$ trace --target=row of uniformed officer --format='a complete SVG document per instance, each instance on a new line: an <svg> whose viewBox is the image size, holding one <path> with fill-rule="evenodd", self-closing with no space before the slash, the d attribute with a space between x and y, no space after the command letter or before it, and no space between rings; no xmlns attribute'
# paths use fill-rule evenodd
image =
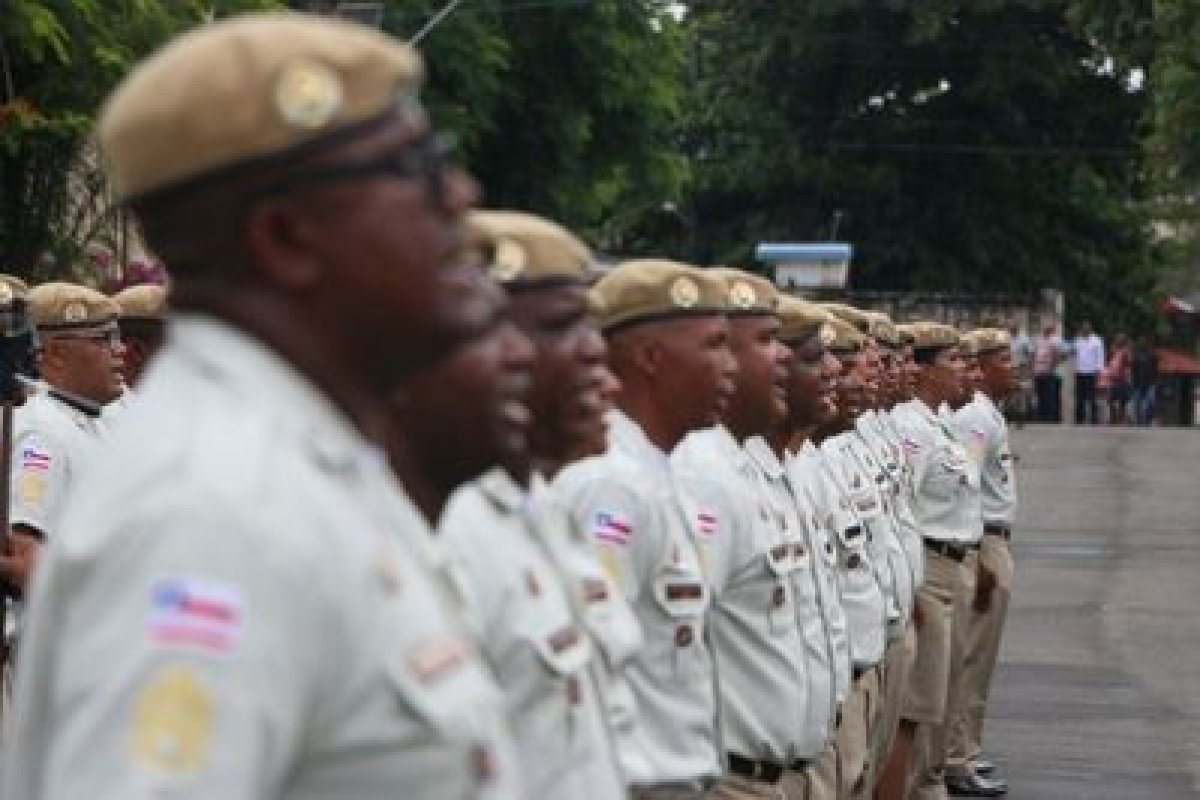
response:
<svg viewBox="0 0 1200 800"><path fill-rule="evenodd" d="M442 160L415 95L419 66L410 50L355 26L300 17L261 16L222 23L185 36L132 75L106 107L99 136L118 188L175 274L173 335L129 412L69 500L37 574L3 779L6 796L377 797L395 795L469 797L698 797L869 797L883 770L912 653L915 587L924 585L919 483L900 416L876 411L901 397L902 358L886 363L874 344L897 335L885 318L843 320L748 275L656 260L623 262L588 292L590 253L556 224L512 211L465 215L474 187ZM461 265L472 251L508 293ZM196 104L245 112L201 124ZM599 451L614 377L620 381L605 450ZM835 381L826 346L846 355ZM836 384L840 419L825 401Z"/></svg>

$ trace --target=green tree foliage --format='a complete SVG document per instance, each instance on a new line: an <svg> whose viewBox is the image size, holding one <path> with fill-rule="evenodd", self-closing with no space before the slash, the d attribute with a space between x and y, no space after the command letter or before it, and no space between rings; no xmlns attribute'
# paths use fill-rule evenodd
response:
<svg viewBox="0 0 1200 800"><path fill-rule="evenodd" d="M585 232L600 244L618 244L633 222L679 196L687 165L674 140L684 100L683 65L683 31L662 0L468 0L419 44L430 64L429 100L436 119L459 132L468 164L483 183L487 205L525 208L553 217ZM400 35L413 33L443 2L392 0L386 25Z"/></svg>
<svg viewBox="0 0 1200 800"><path fill-rule="evenodd" d="M1065 290L1076 314L1137 317L1153 285L1156 263L1142 185L1141 141L1146 95L1130 89L1128 70L1135 56L1106 44L1122 26L1142 21L1107 13L1100 0L1086 8L1063 0L824 0L795 3L748 0L742 3L695 3L693 19L698 91L691 122L697 189L694 214L703 254L713 260L747 260L753 243L765 239L821 239L836 233L857 246L853 280L857 288L985 292L1032 292L1047 286Z"/></svg>
<svg viewBox="0 0 1200 800"><path fill-rule="evenodd" d="M101 100L137 60L177 32L205 19L241 10L276 6L269 0L0 0L0 266L26 275L37 271L38 262L49 252L59 264L70 264L96 230L97 223L90 200L104 185L81 152Z"/></svg>

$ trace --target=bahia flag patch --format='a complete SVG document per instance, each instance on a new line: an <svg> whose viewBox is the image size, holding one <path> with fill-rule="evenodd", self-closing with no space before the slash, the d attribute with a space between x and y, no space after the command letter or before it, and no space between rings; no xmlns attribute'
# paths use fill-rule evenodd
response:
<svg viewBox="0 0 1200 800"><path fill-rule="evenodd" d="M593 518L592 534L602 541L613 544L622 545L627 545L633 532L632 525L628 519L614 512L604 511L598 511Z"/></svg>
<svg viewBox="0 0 1200 800"><path fill-rule="evenodd" d="M712 536L717 533L718 523L718 518L716 514L709 510L700 510L697 514L697 531L706 536Z"/></svg>
<svg viewBox="0 0 1200 800"><path fill-rule="evenodd" d="M226 654L233 650L241 633L243 622L241 595L233 588L216 582L189 578L171 578L158 581L151 589L151 607L148 619L149 634L153 643L169 648L193 649L214 654Z"/></svg>
<svg viewBox="0 0 1200 800"><path fill-rule="evenodd" d="M20 464L23 469L49 470L51 463L51 455L47 452L33 445L28 445L22 449L20 460Z"/></svg>

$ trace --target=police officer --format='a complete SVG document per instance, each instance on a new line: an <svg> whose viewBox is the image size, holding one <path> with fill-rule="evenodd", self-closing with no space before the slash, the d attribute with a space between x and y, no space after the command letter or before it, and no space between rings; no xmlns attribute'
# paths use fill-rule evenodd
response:
<svg viewBox="0 0 1200 800"><path fill-rule="evenodd" d="M143 284L126 288L112 296L119 309L118 323L124 348L123 375L126 386L132 387L138 384L150 359L160 350L164 342L166 320L167 292L165 287L152 284Z"/></svg>
<svg viewBox="0 0 1200 800"><path fill-rule="evenodd" d="M539 454L551 459L561 446L554 435L574 424L603 424L580 413L591 409L597 387L589 363L604 357L604 344L588 314L586 276L590 253L574 236L553 222L517 212L487 212L473 214L472 225L483 232L488 266L514 299L514 317L535 343L530 349L533 374L527 448L503 448L498 468L458 490L450 499L439 528L468 579L483 650L505 692L530 796L566 798L622 798L625 793L605 717L602 696L637 648L638 627L613 584L605 579L591 541L582 537L535 467ZM608 618L624 611L626 646L614 649ZM443 392L427 391L428 405L443 402L456 386L443 384ZM412 409L412 426L428 426L431 418L420 409ZM441 446L432 458L451 465L456 459ZM462 429L470 420L451 420L437 429ZM615 657L602 662L601 640ZM589 636L588 619L604 639ZM555 325L537 325L544 313Z"/></svg>
<svg viewBox="0 0 1200 800"><path fill-rule="evenodd" d="M99 417L104 406L117 398L122 390L120 371L121 345L116 321L117 307L108 297L85 286L56 282L35 287L28 295L29 313L39 335L38 368L48 388L33 394L15 413L10 483L10 520L14 561L0 562L11 571L5 576L23 588L29 565L20 555L36 549L32 543L57 535L66 501L79 486L83 466L93 457L105 432Z"/></svg>
<svg viewBox="0 0 1200 800"><path fill-rule="evenodd" d="M839 578L848 621L853 669L853 685L842 715L843 725L839 740L841 792L844 797L861 797L871 793L873 746L879 723L880 666L886 650L889 617L896 618L895 603L891 600L890 577L882 550L882 533L877 520L883 513L873 473L865 467L858 452L861 446L854 423L874 405L878 381L878 356L862 329L866 325L857 309L831 304L824 306L850 328L829 345L843 366L838 385L838 414L826 429L820 446L831 497L843 507L841 528L836 541L839 551Z"/></svg>
<svg viewBox="0 0 1200 800"><path fill-rule="evenodd" d="M701 534L714 598L709 627L719 679L719 721L727 771L713 796L808 798L808 768L828 742L835 713L831 668L810 541L795 498L784 476L783 463L766 438L785 421L788 350L778 339L777 292L768 280L736 270L710 269L727 285L732 350L739 366L734 393L719 425L690 435L671 455L681 488L695 510L696 528Z"/></svg>
<svg viewBox="0 0 1200 800"><path fill-rule="evenodd" d="M910 796L914 798L945 798L944 767L950 708L954 707L961 678L967 602L973 576L963 564L978 543L978 483L964 448L953 433L948 404L957 403L963 394L965 368L958 334L949 326L925 322L912 325L914 360L921 367L913 399L897 408L896 419L912 472L910 507L925 541L925 576L917 595L918 650L901 716L916 727L910 770Z"/></svg>
<svg viewBox="0 0 1200 800"><path fill-rule="evenodd" d="M173 269L171 335L139 394L138 425L121 425L72 498L35 581L18 673L15 719L2 777L5 798L192 796L235 798L517 797L522 795L501 696L461 625L462 604L424 524L389 472L382 454L395 388L485 326L491 310L471 271L458 265L464 212L476 193L468 178L444 164L416 95L421 65L413 50L369 28L307 16L266 14L234 18L189 32L136 68L106 104L97 135L117 195L138 214L148 243Z"/></svg>
<svg viewBox="0 0 1200 800"><path fill-rule="evenodd" d="M811 665L815 677L830 675L829 698L834 710L833 736L805 770L809 797L815 800L839 797L837 738L842 737L840 706L850 692L851 662L847 623L838 580L835 513L839 506L828 498L821 455L812 441L813 433L835 414L835 382L841 367L825 346L834 338L832 317L819 306L788 295L779 296L780 338L792 351L786 385L788 414L770 437L772 447L783 455L784 475L803 523L816 587L815 604L820 614L825 648L814 651ZM815 719L821 704L818 683L810 682L810 719Z"/></svg>
<svg viewBox="0 0 1200 800"><path fill-rule="evenodd" d="M982 754L981 739L989 688L996 663L1010 595L1013 567L1009 544L1017 497L1007 423L999 408L1016 388L1009 334L1002 329L984 328L968 333L978 362L980 383L972 399L956 415L981 464L981 506L984 534L981 543L975 593L969 625L963 689L965 698L952 735L947 779L951 793L970 794L1004 785L993 775L994 765Z"/></svg>
<svg viewBox="0 0 1200 800"><path fill-rule="evenodd" d="M625 671L641 713L630 731L618 732L618 752L634 798L701 798L720 773L712 660L704 633L710 598L694 520L681 501L668 455L689 432L715 424L731 393L736 364L730 352L725 284L701 270L666 260L637 260L621 263L596 284L612 367L622 384L610 422L610 448L605 454L575 463L562 471L555 482L577 521L596 541L603 563L632 606L642 628L644 646Z"/></svg>

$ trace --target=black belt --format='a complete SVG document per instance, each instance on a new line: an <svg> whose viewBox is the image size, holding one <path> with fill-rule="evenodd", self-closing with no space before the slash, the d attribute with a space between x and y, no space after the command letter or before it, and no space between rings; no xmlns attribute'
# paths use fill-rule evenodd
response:
<svg viewBox="0 0 1200 800"><path fill-rule="evenodd" d="M877 665L854 665L852 668L852 674L854 681L858 680L864 675L871 671Z"/></svg>
<svg viewBox="0 0 1200 800"><path fill-rule="evenodd" d="M729 772L748 779L773 784L778 782L786 771L800 772L806 769L811 763L807 760L795 760L786 765L770 761L761 761L752 759L733 753L727 753L726 758Z"/></svg>
<svg viewBox="0 0 1200 800"><path fill-rule="evenodd" d="M984 534L991 535L1002 537L1005 541L1010 541L1012 533L1011 527L1006 524L996 523L984 523Z"/></svg>
<svg viewBox="0 0 1200 800"><path fill-rule="evenodd" d="M961 563L971 551L978 549L978 544L955 543L926 538L924 542L926 548L934 552Z"/></svg>

